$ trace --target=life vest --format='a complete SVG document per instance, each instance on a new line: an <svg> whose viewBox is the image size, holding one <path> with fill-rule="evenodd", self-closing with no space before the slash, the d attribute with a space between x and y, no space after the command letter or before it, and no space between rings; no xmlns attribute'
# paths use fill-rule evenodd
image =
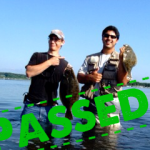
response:
<svg viewBox="0 0 150 150"><path fill-rule="evenodd" d="M117 86L117 74L119 62L119 52L118 54L115 50L111 55L109 59L106 63L104 67L104 69L102 73L102 79L100 83L99 84L100 91L100 95L103 95L111 93L113 94L113 97L117 97L117 92L122 90L122 87L121 86ZM108 86L109 86L111 87L109 88L104 88Z"/></svg>
<svg viewBox="0 0 150 150"><path fill-rule="evenodd" d="M112 52L110 57L108 61L106 63L103 70L102 75L102 79L99 84L99 91L100 95L104 95L107 94L112 93L114 97L117 97L117 92L122 90L122 87L120 86L117 87L117 73L119 62L119 53L115 51L113 52ZM87 74L89 74L94 69L99 67L99 62L100 56L102 53L103 52L98 52L100 53L97 53L89 55L86 57L87 61ZM84 91L85 89L85 94L80 96L90 99L93 99L94 92L91 92L92 88L94 88L95 83L93 84L86 84L83 86L81 91ZM93 56L97 56L98 58L98 62L94 63L91 63L91 57ZM108 86L110 86L110 88L106 89L104 88Z"/></svg>

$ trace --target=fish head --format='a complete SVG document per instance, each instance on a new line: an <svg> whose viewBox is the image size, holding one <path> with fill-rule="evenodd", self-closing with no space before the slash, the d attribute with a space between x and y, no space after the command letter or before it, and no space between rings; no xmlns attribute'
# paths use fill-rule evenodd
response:
<svg viewBox="0 0 150 150"><path fill-rule="evenodd" d="M125 45L125 50L123 54L123 61L127 61L130 62L131 65L131 62L134 67L137 63L137 59L136 55L133 50L129 45L125 44L124 47Z"/></svg>
<svg viewBox="0 0 150 150"><path fill-rule="evenodd" d="M137 59L136 55L133 50L129 45L125 44L124 47L125 45L125 50L123 54L123 65L125 70L127 71L130 76L131 76L131 71L133 67L137 64Z"/></svg>
<svg viewBox="0 0 150 150"><path fill-rule="evenodd" d="M71 68L67 68L64 73L64 76L67 78L74 78L75 80L75 75L73 69Z"/></svg>
<svg viewBox="0 0 150 150"><path fill-rule="evenodd" d="M133 50L130 46L126 44L124 45L125 49L125 52L123 52L127 55L128 53L130 56L130 54L135 52Z"/></svg>

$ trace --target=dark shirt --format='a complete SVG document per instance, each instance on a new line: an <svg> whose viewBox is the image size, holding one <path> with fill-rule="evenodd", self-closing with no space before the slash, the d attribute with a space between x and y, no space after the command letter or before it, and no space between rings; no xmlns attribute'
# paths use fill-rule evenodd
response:
<svg viewBox="0 0 150 150"><path fill-rule="evenodd" d="M60 64L57 66L51 66L44 71L42 73L31 78L31 84L29 89L28 98L32 103L36 103L47 100L48 104L53 104L53 99L57 97L57 91L59 83L60 82L63 75L64 70L67 66L68 62L66 60L62 59L60 59ZM34 53L31 58L28 64L29 65L36 65L42 63L52 57L53 57L46 52L44 53Z"/></svg>

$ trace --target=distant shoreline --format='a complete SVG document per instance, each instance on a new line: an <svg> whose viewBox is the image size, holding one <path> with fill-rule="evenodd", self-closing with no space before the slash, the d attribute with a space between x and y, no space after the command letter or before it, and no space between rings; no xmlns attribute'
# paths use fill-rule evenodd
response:
<svg viewBox="0 0 150 150"><path fill-rule="evenodd" d="M130 86L126 85L128 86L123 86L125 87L129 88L127 87L132 88L136 87L139 88L150 88L150 87L140 86Z"/></svg>
<svg viewBox="0 0 150 150"><path fill-rule="evenodd" d="M0 79L3 80L29 80L31 79L27 78L25 74L20 74L5 72L0 72Z"/></svg>
<svg viewBox="0 0 150 150"><path fill-rule="evenodd" d="M139 87L150 88L150 83L142 83L137 81L137 82L132 83L128 83L126 87L129 87L127 86L132 87Z"/></svg>
<svg viewBox="0 0 150 150"><path fill-rule="evenodd" d="M8 72L0 72L0 80L27 80L27 81L31 79L29 78L27 78L25 74L10 73ZM124 87L137 87L146 88L150 88L150 83L142 83L137 81L133 83L129 83Z"/></svg>
<svg viewBox="0 0 150 150"><path fill-rule="evenodd" d="M5 78L7 79L0 78L0 80L21 80L30 81L30 78L28 79L16 78Z"/></svg>

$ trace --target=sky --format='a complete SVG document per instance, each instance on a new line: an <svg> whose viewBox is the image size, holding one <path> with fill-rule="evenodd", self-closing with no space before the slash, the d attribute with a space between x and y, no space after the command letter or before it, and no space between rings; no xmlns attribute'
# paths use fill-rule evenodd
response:
<svg viewBox="0 0 150 150"><path fill-rule="evenodd" d="M61 29L65 36L65 43L60 51L61 56L64 56L67 61L73 66L75 73L77 73L87 55L101 51L103 45L101 35L103 29L110 25L116 26L120 33L120 38L115 48L119 53L119 48L123 46L123 44L128 44L132 47L136 54L138 61L137 65L132 70L132 79L143 82L142 78L146 77L150 77L150 69L149 65L150 55L150 48L148 47L150 42L150 0L105 0L59 0L55 1L49 0L12 0L0 0L0 72L8 72L25 74L25 66L34 52L44 52L48 51L48 36L52 29ZM150 79L145 81L150 83Z"/></svg>

